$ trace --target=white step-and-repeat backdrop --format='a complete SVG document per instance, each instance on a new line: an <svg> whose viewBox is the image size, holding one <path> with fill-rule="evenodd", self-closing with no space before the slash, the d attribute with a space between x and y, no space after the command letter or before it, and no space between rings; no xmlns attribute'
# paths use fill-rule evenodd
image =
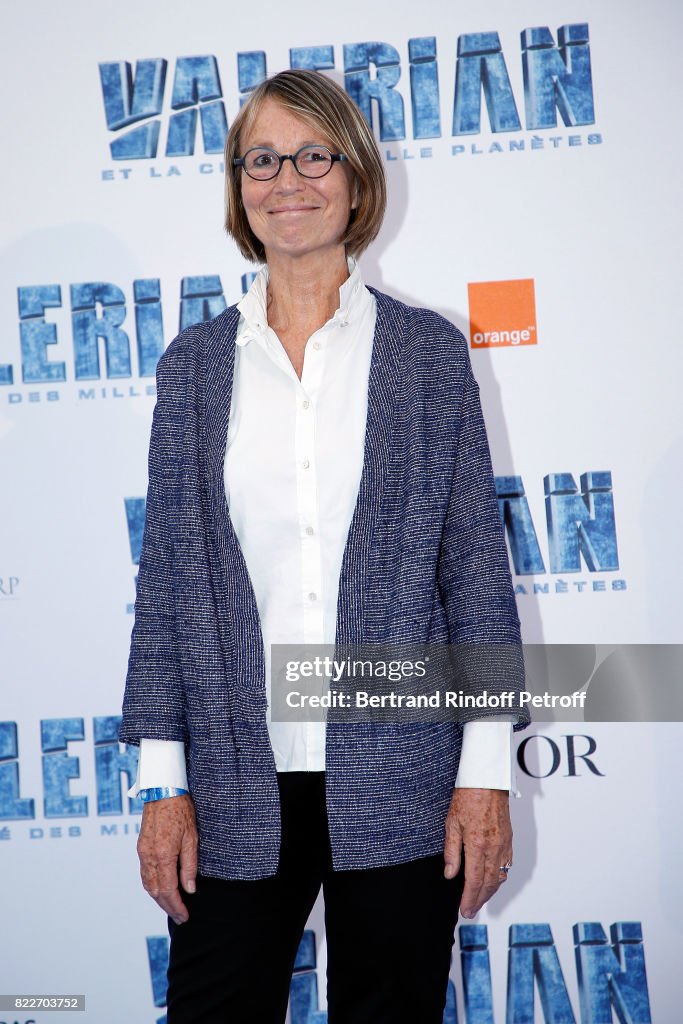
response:
<svg viewBox="0 0 683 1024"><path fill-rule="evenodd" d="M0 1008L0 1021L152 1024L165 1019L166 918L140 888L135 844L142 806L124 794L135 775L137 751L115 741L128 653L146 489L146 463L157 357L182 326L215 315L239 298L252 272L222 231L222 142L242 99L264 75L291 66L318 67L345 85L373 123L386 163L390 200L383 236L361 262L366 281L411 303L435 307L465 331L482 393L526 641L569 644L674 643L680 606L680 369L678 327L681 149L678 125L681 7L673 1L577 0L346 1L337 5L181 2L52 3L27 0L5 6L2 31L3 267L0 277L0 673L0 860L2 879L0 994L86 994L85 1014ZM522 798L511 802L517 851L509 882L475 921L458 929L445 1021L676 1023L682 1019L678 956L683 938L680 724L536 723L516 737ZM325 951L321 907L315 906L293 980L292 1024L325 1021Z"/></svg>

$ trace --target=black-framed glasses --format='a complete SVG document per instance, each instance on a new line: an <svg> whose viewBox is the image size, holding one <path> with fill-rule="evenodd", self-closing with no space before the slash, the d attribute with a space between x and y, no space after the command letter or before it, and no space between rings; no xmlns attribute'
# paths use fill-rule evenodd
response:
<svg viewBox="0 0 683 1024"><path fill-rule="evenodd" d="M294 155L281 155L269 147L254 147L246 152L243 157L234 158L233 165L242 168L251 178L262 181L274 178L278 175L285 160L291 160L298 173L306 178L320 178L328 174L335 162L348 159L344 154L331 152L326 146L307 145L302 147Z"/></svg>

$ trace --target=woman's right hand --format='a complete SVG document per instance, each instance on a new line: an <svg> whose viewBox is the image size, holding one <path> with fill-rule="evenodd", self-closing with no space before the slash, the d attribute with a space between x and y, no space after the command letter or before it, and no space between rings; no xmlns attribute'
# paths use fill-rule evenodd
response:
<svg viewBox="0 0 683 1024"><path fill-rule="evenodd" d="M137 844L143 888L178 925L188 920L189 912L180 895L178 865L180 863L180 884L187 893L194 893L196 888L198 835L193 801L189 793L146 803L143 808L141 828Z"/></svg>

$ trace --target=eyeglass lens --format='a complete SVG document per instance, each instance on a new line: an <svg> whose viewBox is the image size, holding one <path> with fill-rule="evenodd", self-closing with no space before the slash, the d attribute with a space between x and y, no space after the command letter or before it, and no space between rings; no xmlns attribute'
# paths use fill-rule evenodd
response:
<svg viewBox="0 0 683 1024"><path fill-rule="evenodd" d="M314 178L321 177L328 173L332 165L331 153L326 147L316 146L307 146L299 150L294 156L294 163L298 172L304 176ZM275 176L278 172L280 164L280 156L274 151L265 147L251 149L245 156L244 168L250 176L262 180L266 180Z"/></svg>

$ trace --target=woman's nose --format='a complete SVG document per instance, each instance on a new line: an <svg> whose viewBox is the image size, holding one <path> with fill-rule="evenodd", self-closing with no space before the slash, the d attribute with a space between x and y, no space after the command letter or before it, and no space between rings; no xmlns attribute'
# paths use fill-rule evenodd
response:
<svg viewBox="0 0 683 1024"><path fill-rule="evenodd" d="M299 189L303 183L303 179L296 169L293 160L289 159L282 160L281 168L276 179L276 187L281 190L291 191Z"/></svg>

